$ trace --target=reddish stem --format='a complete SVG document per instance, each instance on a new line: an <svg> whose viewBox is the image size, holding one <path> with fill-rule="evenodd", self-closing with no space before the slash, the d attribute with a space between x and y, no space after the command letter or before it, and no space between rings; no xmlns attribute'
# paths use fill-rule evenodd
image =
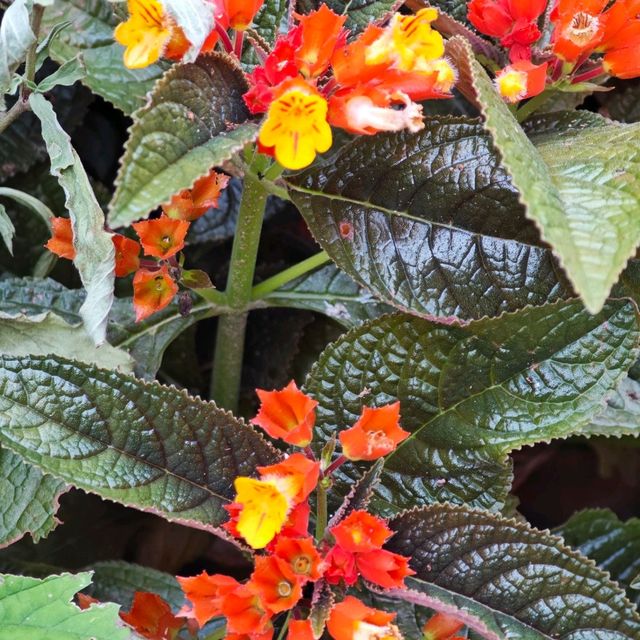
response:
<svg viewBox="0 0 640 640"><path fill-rule="evenodd" d="M553 68L551 77L553 82L558 81L562 74L563 65L563 61L558 58L556 58Z"/></svg>
<svg viewBox="0 0 640 640"><path fill-rule="evenodd" d="M348 460L344 455L340 455L333 463L331 463L324 473L324 477L330 476L332 474L343 464Z"/></svg>
<svg viewBox="0 0 640 640"><path fill-rule="evenodd" d="M243 45L244 41L244 31L239 30L235 32L234 52L237 58L240 60L242 56Z"/></svg>
<svg viewBox="0 0 640 640"><path fill-rule="evenodd" d="M582 82L586 82L595 78L605 73L603 66L601 64L596 67L592 69L581 74L575 76L572 81L572 84L577 84Z"/></svg>
<svg viewBox="0 0 640 640"><path fill-rule="evenodd" d="M305 454L310 460L315 461L316 459L315 455L313 451L310 446L308 446L304 448L304 452Z"/></svg>
<svg viewBox="0 0 640 640"><path fill-rule="evenodd" d="M228 34L224 28L216 21L215 29L218 34L220 38L224 48L227 53L233 53L234 47L232 42Z"/></svg>

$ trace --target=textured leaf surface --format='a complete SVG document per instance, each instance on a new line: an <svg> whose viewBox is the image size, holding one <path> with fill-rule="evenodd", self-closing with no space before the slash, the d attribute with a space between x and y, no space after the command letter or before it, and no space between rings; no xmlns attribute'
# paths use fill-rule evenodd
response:
<svg viewBox="0 0 640 640"><path fill-rule="evenodd" d="M591 421L581 432L586 435L597 436L619 437L625 435L640 436L640 383L629 377L625 377L620 382L617 388L607 399L606 408L595 416Z"/></svg>
<svg viewBox="0 0 640 640"><path fill-rule="evenodd" d="M66 206L71 217L76 255L73 262L79 273L87 295L80 311L86 330L96 344L101 345L106 339L107 318L114 299L114 286L115 252L111 237L104 229L104 215L98 203L81 161L71 144L70 138L61 127L50 103L40 94L31 94L30 106L41 122L43 136L51 161L51 172L58 180L66 195Z"/></svg>
<svg viewBox="0 0 640 640"><path fill-rule="evenodd" d="M388 306L377 302L366 289L360 286L349 276L333 265L328 265L316 271L297 279L266 296L264 300L270 305L291 307L313 311L327 315L346 327L350 327L362 322L379 316L391 310Z"/></svg>
<svg viewBox="0 0 640 640"><path fill-rule="evenodd" d="M92 565L91 569L94 573L91 586L87 589L88 593L99 600L105 602L115 602L121 605L125 609L129 609L136 591L145 591L158 594L170 604L175 611L183 604L184 598L183 592L174 576L161 571L122 561L107 561Z"/></svg>
<svg viewBox="0 0 640 640"><path fill-rule="evenodd" d="M527 216L534 220L560 260L576 290L592 312L599 312L613 285L640 243L640 220L636 214L640 203L640 125L603 124L588 129L572 130L562 137L538 142L537 147L530 141L498 93L482 66L475 59L464 39L453 38L447 46L460 67L463 78L469 79L475 90L485 118L485 126L490 132L527 210Z"/></svg>
<svg viewBox="0 0 640 640"><path fill-rule="evenodd" d="M526 524L484 512L446 505L433 506L404 513L391 521L390 525L396 532L387 545L391 550L411 558L410 565L416 572L416 580L408 581L410 585L441 601L453 604L483 620L489 631L501 640L620 640L637 638L640 633L640 619L622 590L588 560L564 546L561 539L531 528Z"/></svg>
<svg viewBox="0 0 640 640"><path fill-rule="evenodd" d="M134 637L131 632L119 619L117 606L113 604L94 605L90 609L83 611L71 602L75 594L91 583L91 573L81 573L76 575L65 574L49 577L41 580L24 576L0 575L0 640L88 640L127 640Z"/></svg>
<svg viewBox="0 0 640 640"><path fill-rule="evenodd" d="M35 542L46 536L57 524L55 516L58 498L65 489L64 483L23 462L19 456L5 449L0 448L0 494L2 498L0 505L0 548L7 546L20 539L29 532Z"/></svg>
<svg viewBox="0 0 640 640"><path fill-rule="evenodd" d="M234 496L232 482L236 476L253 474L257 465L276 461L280 455L251 429L214 405L188 396L183 392L154 383L148 384L120 374L56 358L28 357L22 358L0 357L0 441L27 461L75 486L125 504L157 513L168 519L214 532L228 517L222 506Z"/></svg>
<svg viewBox="0 0 640 640"><path fill-rule="evenodd" d="M274 42L279 31L285 31L289 10L290 0L266 0L255 17L253 23L253 27L265 41L271 44Z"/></svg>
<svg viewBox="0 0 640 640"><path fill-rule="evenodd" d="M422 316L472 319L551 301L567 293L564 280L548 250L540 247L538 234L532 223L526 221L517 194L479 122L466 118L427 117L425 130L417 134L382 134L354 139L328 161L290 179L292 197L319 242L340 268L387 303Z"/></svg>
<svg viewBox="0 0 640 640"><path fill-rule="evenodd" d="M376 495L397 508L438 501L462 502L490 508L501 507L509 487L509 474L502 461L507 453L522 446L578 433L602 409L604 398L613 391L638 355L638 320L633 302L614 302L597 316L590 316L578 302L561 302L469 324L465 327L445 326L404 315L386 316L355 328L326 349L308 377L306 388L319 401L318 424L325 437L354 424L364 405L379 406L400 399L402 426L413 434L386 458L383 481Z"/></svg>
<svg viewBox="0 0 640 640"><path fill-rule="evenodd" d="M3 99L4 94L9 90L14 72L25 58L28 50L35 40L35 36L30 26L29 5L27 0L15 0L4 12L0 25L0 108L4 104Z"/></svg>
<svg viewBox="0 0 640 640"><path fill-rule="evenodd" d="M630 586L640 570L640 519L635 518L623 522L610 510L585 510L574 515L563 525L555 530L556 534L562 536L566 544L576 549L586 556L594 560L599 567L608 572L614 580L627 589L628 597L638 605L640 601L640 593Z"/></svg>
<svg viewBox="0 0 640 640"><path fill-rule="evenodd" d="M339 14L346 14L348 18L346 24L347 27L353 30L365 29L368 24L382 19L391 11L396 8L402 3L396 0L301 0L298 3L300 13L307 13L318 8L321 4L325 3L335 12Z"/></svg>
<svg viewBox="0 0 640 640"><path fill-rule="evenodd" d="M230 58L221 53L200 57L196 63L174 66L156 86L148 105L136 113L118 177L118 186L111 205L110 222L113 227L127 225L144 216L182 189L191 187L195 180L226 160L255 136L258 127L251 122L233 128L235 124L244 122L249 115L242 98L247 86L241 71Z"/></svg>
<svg viewBox="0 0 640 640"><path fill-rule="evenodd" d="M44 28L49 30L59 23L70 21L71 26L62 30L51 43L49 51L52 58L62 64L74 58L80 52L86 68L86 74L83 81L90 89L110 102L127 114L144 105L146 94L151 91L156 80L160 78L167 65L163 63L136 70L127 69L123 63L124 47L113 41L113 32L118 21L114 15L113 8L109 0L55 0L54 4L46 9L44 17Z"/></svg>

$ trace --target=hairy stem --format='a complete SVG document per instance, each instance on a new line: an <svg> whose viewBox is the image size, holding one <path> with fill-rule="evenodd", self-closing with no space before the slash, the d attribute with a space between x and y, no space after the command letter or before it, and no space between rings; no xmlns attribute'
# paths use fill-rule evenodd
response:
<svg viewBox="0 0 640 640"><path fill-rule="evenodd" d="M317 486L316 493L317 491L317 503L316 526L316 532L315 536L317 541L319 542L324 538L325 532L327 526L328 518L327 489L324 479L321 479Z"/></svg>
<svg viewBox="0 0 640 640"><path fill-rule="evenodd" d="M219 317L210 391L210 397L219 406L235 412L237 411L242 370L247 316L246 308L252 297L252 287L266 201L268 194L259 178L253 171L248 171L245 177L243 192L234 240L225 296L227 305L232 311Z"/></svg>

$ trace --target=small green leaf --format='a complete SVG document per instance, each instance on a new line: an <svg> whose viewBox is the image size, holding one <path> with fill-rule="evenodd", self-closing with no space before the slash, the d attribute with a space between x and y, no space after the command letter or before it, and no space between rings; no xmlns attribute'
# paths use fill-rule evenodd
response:
<svg viewBox="0 0 640 640"><path fill-rule="evenodd" d="M640 570L640 519L633 518L623 523L611 510L586 510L575 514L563 525L553 532L562 537L568 545L579 551L584 555L594 560L599 567L610 574L611 578L627 589L628 597L638 605L640 601L640 594L632 588L634 579Z"/></svg>
<svg viewBox="0 0 640 640"><path fill-rule="evenodd" d="M84 78L86 74L86 70L81 57L77 56L64 63L52 74L48 76L37 85L37 90L42 93L49 91L58 85L67 86L74 84L75 82Z"/></svg>
<svg viewBox="0 0 640 640"><path fill-rule="evenodd" d="M24 60L29 48L35 41L35 36L30 26L29 5L27 0L16 0L5 10L0 23L0 110L4 104L3 95L7 93L12 83L13 73Z"/></svg>
<svg viewBox="0 0 640 640"><path fill-rule="evenodd" d="M76 255L74 262L87 293L86 299L80 311L87 331L97 345L105 342L108 315L114 299L115 261L115 252L110 234L104 230L104 215L97 201L87 175L77 154L71 145L70 138L60 126L50 103L41 94L32 94L29 99L32 109L41 122L43 135L51 159L51 173L57 177L66 195L66 203L72 222Z"/></svg>
<svg viewBox="0 0 640 640"><path fill-rule="evenodd" d="M564 267L573 285L589 310L595 314L601 309L618 277L640 243L640 220L636 214L640 203L640 156L635 152L640 142L640 125L625 125L603 122L594 128L567 131L565 136L539 141L535 147L509 110L481 65L475 59L467 42L461 38L452 38L446 46L459 67L462 79L473 86L485 118L485 127L491 134L527 210L527 216L539 226L543 239L550 244Z"/></svg>
<svg viewBox="0 0 640 640"><path fill-rule="evenodd" d="M561 302L475 322L463 327L447 326L404 315L385 316L355 328L327 348L307 378L306 389L319 401L317 423L325 439L353 424L364 406L379 406L399 400L401 404L401 425L413 434L386 458L382 484L375 493L385 511L438 501L463 502L492 509L502 508L511 480L503 459L509 452L523 446L579 433L602 409L606 397L611 394L638 356L639 320L634 303L620 300L609 304L601 314L592 316L576 301ZM352 466L343 467L351 482L357 474Z"/></svg>
<svg viewBox="0 0 640 640"><path fill-rule="evenodd" d="M221 164L256 136L258 126L252 123L237 124L246 121L249 115L241 95L248 89L243 74L229 56L217 53L199 58L196 63L174 66L156 86L148 105L136 113L117 181L118 185L110 207L110 224L114 227L125 226L144 216L182 189L191 187L195 181L215 166Z"/></svg>
<svg viewBox="0 0 640 640"><path fill-rule="evenodd" d="M7 197L30 209L38 215L50 229L50 220L54 215L47 205L33 196L29 194L19 190L7 187L0 187L0 197Z"/></svg>
<svg viewBox="0 0 640 640"><path fill-rule="evenodd" d="M470 509L466 506L435 505L403 513L389 523L395 533L387 545L390 550L408 557L417 576L406 581L408 587L462 613L461 620L468 616L483 623L486 629L482 636L502 640L520 639L533 640L567 639L634 640L640 635L640 617L621 589L601 570L584 557L564 546L561 539L531 528L525 523ZM389 598L406 599L401 590L391 590L385 599L389 603Z"/></svg>
<svg viewBox="0 0 640 640"><path fill-rule="evenodd" d="M215 533L228 516L223 507L234 498L233 480L240 475L254 475L257 466L276 462L281 455L259 435L229 413L174 388L140 381L124 375L56 357L23 357L0 356L0 442L29 462L77 487L115 501L160 515L164 518ZM47 407L46 414L41 410L44 401Z"/></svg>
<svg viewBox="0 0 640 640"><path fill-rule="evenodd" d="M0 236L11 255L13 255L13 239L15 232L15 228L11 220L8 215L4 206L0 203Z"/></svg>
<svg viewBox="0 0 640 640"><path fill-rule="evenodd" d="M45 32L53 29L62 22L70 22L74 27L62 30L50 43L49 53L56 62L63 64L75 58L81 52L86 69L86 75L82 80L92 91L106 99L128 115L144 105L147 93L151 91L156 80L160 78L168 66L164 63L154 64L142 69L130 70L124 66L123 57L124 48L113 40L113 32L118 23L113 11L113 5L107 0L57 0L45 11L43 23Z"/></svg>
<svg viewBox="0 0 640 640"><path fill-rule="evenodd" d="M118 618L118 606L113 604L92 605L88 610L82 610L72 603L75 594L91 583L91 572L86 573L54 575L42 580L24 576L0 575L0 640L102 640L130 640L134 635Z"/></svg>
<svg viewBox="0 0 640 640"><path fill-rule="evenodd" d="M49 534L58 523L55 514L57 510L59 496L65 491L65 483L49 475L43 474L40 470L25 463L20 457L8 450L0 448L0 494L4 498L0 502L0 548L6 547L30 533L35 543Z"/></svg>

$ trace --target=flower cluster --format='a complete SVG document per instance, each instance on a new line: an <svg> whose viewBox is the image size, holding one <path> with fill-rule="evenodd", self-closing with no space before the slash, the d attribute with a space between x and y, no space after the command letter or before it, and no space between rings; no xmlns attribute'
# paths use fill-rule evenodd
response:
<svg viewBox="0 0 640 640"><path fill-rule="evenodd" d="M611 4L608 0L557 0L549 8L547 0L470 0L468 7L468 20L482 33L495 39L507 49L511 64L496 74L496 86L506 101L513 103L542 93L545 89L568 79L571 84L578 84L607 74L624 79L640 77L640 0L617 0ZM545 48L540 44L544 39L540 24L543 15L548 15L551 41ZM590 59L593 53L604 54L600 59Z"/></svg>
<svg viewBox="0 0 640 640"><path fill-rule="evenodd" d="M116 233L112 235L115 252L115 277L125 277L133 274L133 301L137 322L168 306L179 291L180 268L176 256L184 248L186 236L191 222L201 216L211 207L217 206L220 192L228 183L228 177L213 171L197 181L192 189L182 191L173 197L169 204L163 207L163 214L157 218L132 224L139 241ZM45 246L50 251L60 257L73 260L76 256L71 219L56 217L51 220L52 236ZM140 259L141 250L146 258Z"/></svg>
<svg viewBox="0 0 640 640"><path fill-rule="evenodd" d="M321 630L315 629L309 615L314 595L331 586L351 587L360 579L384 589L402 588L406 577L413 574L407 558L383 548L393 533L384 520L361 509L352 509L347 502L326 527L320 524L326 517L319 500L315 538L309 534L310 498L313 491L324 492L330 486L332 473L347 460L374 460L392 452L409 434L399 426L399 403L377 408L365 408L354 426L341 432L342 454L332 462L325 456L320 463L309 448L315 423L317 402L300 390L292 381L286 388L275 391L257 390L262 405L252 422L272 436L300 449L275 464L258 468L258 478L240 477L235 479L236 498L227 508L231 518L224 526L228 533L262 553L256 554L253 573L245 583L221 574L178 578L189 603L178 615L195 620L201 626L218 615L226 619L228 639L271 640L274 628L274 618L284 612L294 612L288 630L288 640L305 640L320 636ZM397 639L402 637L393 622L395 615L368 607L350 595L333 607L327 621L328 631L335 640Z"/></svg>

